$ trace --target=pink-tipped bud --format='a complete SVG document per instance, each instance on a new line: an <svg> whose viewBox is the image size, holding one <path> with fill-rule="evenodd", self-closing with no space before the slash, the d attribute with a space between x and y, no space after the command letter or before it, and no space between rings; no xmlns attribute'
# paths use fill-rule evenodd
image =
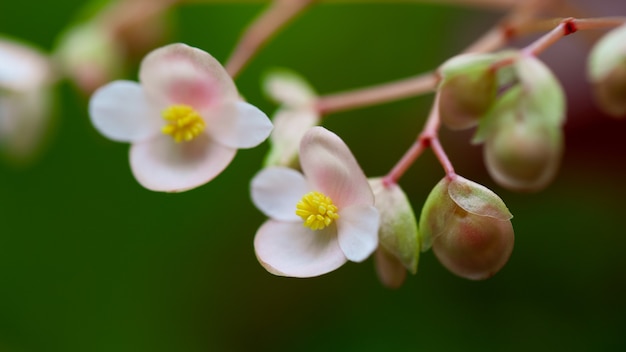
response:
<svg viewBox="0 0 626 352"><path fill-rule="evenodd" d="M457 175L451 180L445 177L434 188L427 199L421 214L420 223L420 234L431 242L434 253L442 264L453 273L461 277L473 280L480 280L489 278L499 271L508 261L514 245L514 235L511 220L512 216L501 199L494 193L485 187Z"/></svg>
<svg viewBox="0 0 626 352"><path fill-rule="evenodd" d="M608 114L615 117L626 117L626 24L613 30L600 39L591 52L589 58L589 62L588 75L593 85L595 97L600 108Z"/></svg>

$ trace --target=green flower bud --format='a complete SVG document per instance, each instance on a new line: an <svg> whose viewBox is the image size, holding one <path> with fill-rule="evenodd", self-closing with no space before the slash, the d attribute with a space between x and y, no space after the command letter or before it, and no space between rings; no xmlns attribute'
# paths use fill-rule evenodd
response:
<svg viewBox="0 0 626 352"><path fill-rule="evenodd" d="M465 129L475 126L481 117L486 113L496 97L498 82L496 71L490 67L497 57L492 54L463 54L450 59L439 68L442 79L439 89L439 102L438 107L442 122L450 129Z"/></svg>
<svg viewBox="0 0 626 352"><path fill-rule="evenodd" d="M381 178L369 179L375 199L375 205L379 212L381 219L379 233L379 246L385 249L390 255L394 257L408 270L414 274L417 272L420 248L420 238L414 212L408 199L400 187L396 184L385 186Z"/></svg>
<svg viewBox="0 0 626 352"><path fill-rule="evenodd" d="M588 76L593 85L595 97L599 105L606 113L615 117L622 117L626 116L626 25L622 25L606 34L603 38L599 40L590 53L588 68Z"/></svg>
<svg viewBox="0 0 626 352"><path fill-rule="evenodd" d="M561 129L565 114L565 100L563 90L556 78L542 62L532 56L519 56L513 65L514 85L501 94L487 115L481 122L473 141L475 143L485 142L484 153L487 170L498 184L509 189L519 191L537 191L546 187L557 173L563 149L563 135Z"/></svg>
<svg viewBox="0 0 626 352"><path fill-rule="evenodd" d="M483 186L457 175L451 180L447 178L442 179L433 189L427 199L420 217L420 234L431 242L434 253L439 260L448 270L461 277L474 280L481 280L491 277L501 269L509 259L514 243L514 235L511 220L512 216L503 201L494 193Z"/></svg>
<svg viewBox="0 0 626 352"><path fill-rule="evenodd" d="M515 191L538 191L545 188L554 178L558 171L563 149L563 135L559 128L542 124L533 124L521 119L511 119L507 123L503 123L497 133L492 134L487 140L483 149L486 166L490 175L499 185Z"/></svg>

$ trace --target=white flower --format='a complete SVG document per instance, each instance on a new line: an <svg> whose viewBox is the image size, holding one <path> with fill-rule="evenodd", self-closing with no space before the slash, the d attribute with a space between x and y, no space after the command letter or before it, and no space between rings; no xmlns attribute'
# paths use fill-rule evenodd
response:
<svg viewBox="0 0 626 352"><path fill-rule="evenodd" d="M238 148L250 148L258 145L268 137L273 127L265 114L252 105L241 101L236 86L219 62L206 52L183 44L172 44L150 52L142 61L139 74L140 83L129 81L115 81L97 90L91 98L89 109L93 124L102 134L113 140L132 143L130 154L130 165L135 178L145 188L156 191L179 192L197 187L213 179L227 167L234 157Z"/></svg>
<svg viewBox="0 0 626 352"><path fill-rule="evenodd" d="M252 198L256 206L270 218L257 232L254 243L257 258L268 271L276 275L296 277L312 277L327 273L338 268L348 260L359 262L371 255L378 245L379 214L374 205L374 196L366 178L347 146L338 136L321 127L314 127L305 134L300 146L300 161L304 175L295 170L283 167L270 167L263 170L252 180L251 188Z"/></svg>

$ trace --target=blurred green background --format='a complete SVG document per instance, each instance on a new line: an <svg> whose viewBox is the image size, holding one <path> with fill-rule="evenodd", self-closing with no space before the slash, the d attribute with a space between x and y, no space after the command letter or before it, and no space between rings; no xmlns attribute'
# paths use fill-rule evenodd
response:
<svg viewBox="0 0 626 352"><path fill-rule="evenodd" d="M469 134L442 130L443 142L459 174L490 187L503 198L514 215L516 245L508 265L492 279L475 283L451 275L439 264L431 251L422 255L418 275L409 277L401 290L388 290L378 283L371 258L362 264L350 263L328 275L308 280L280 278L267 273L256 261L252 245L254 233L265 217L252 206L248 193L249 181L259 168L268 145L240 152L229 168L213 182L184 194L161 194L144 190L133 179L128 164L128 145L112 142L99 135L89 123L85 99L66 81L58 86L58 125L45 153L31 167L17 168L3 162L0 166L0 352L220 351L626 351L626 228L624 212L626 166L626 121L613 120L598 113L589 101L582 64L586 50L576 57L559 55L568 43L559 44L546 53L549 63L565 81L572 104L566 129L567 149L559 176L548 189L538 194L513 194L493 184L483 167L480 147L469 146ZM261 95L259 80L265 69L276 66L293 68L307 77L321 94L397 79L429 70L460 50L498 19L501 13L431 5L404 4L328 5L313 7L271 42L236 81L242 95L271 115L275 107ZM432 97L426 96L330 116L325 125L344 138L369 176L384 175L412 142L424 122ZM195 5L186 5L175 11L176 30L172 39L205 49L223 63L244 26L263 8L259 5ZM0 32L51 49L59 32L72 20L84 2L73 0L47 2L0 1ZM444 174L430 153L426 153L400 182L418 213L428 192ZM564 62L579 61L574 70L562 68ZM584 47L584 40L565 38L572 43Z"/></svg>

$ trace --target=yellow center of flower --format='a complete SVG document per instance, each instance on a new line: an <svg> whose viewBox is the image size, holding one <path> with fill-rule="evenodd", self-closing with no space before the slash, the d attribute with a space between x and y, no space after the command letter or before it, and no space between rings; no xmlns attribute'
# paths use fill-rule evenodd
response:
<svg viewBox="0 0 626 352"><path fill-rule="evenodd" d="M304 226L311 228L313 230L319 230L323 229L339 218L338 209L329 197L317 191L306 193L297 204L296 209L296 214L302 218L304 222Z"/></svg>
<svg viewBox="0 0 626 352"><path fill-rule="evenodd" d="M193 140L196 137L205 129L205 123L201 116L190 106L180 104L182 105L173 105L163 110L162 114L163 118L167 121L166 125L162 127L162 133L169 135L171 135L176 142L189 141Z"/></svg>

